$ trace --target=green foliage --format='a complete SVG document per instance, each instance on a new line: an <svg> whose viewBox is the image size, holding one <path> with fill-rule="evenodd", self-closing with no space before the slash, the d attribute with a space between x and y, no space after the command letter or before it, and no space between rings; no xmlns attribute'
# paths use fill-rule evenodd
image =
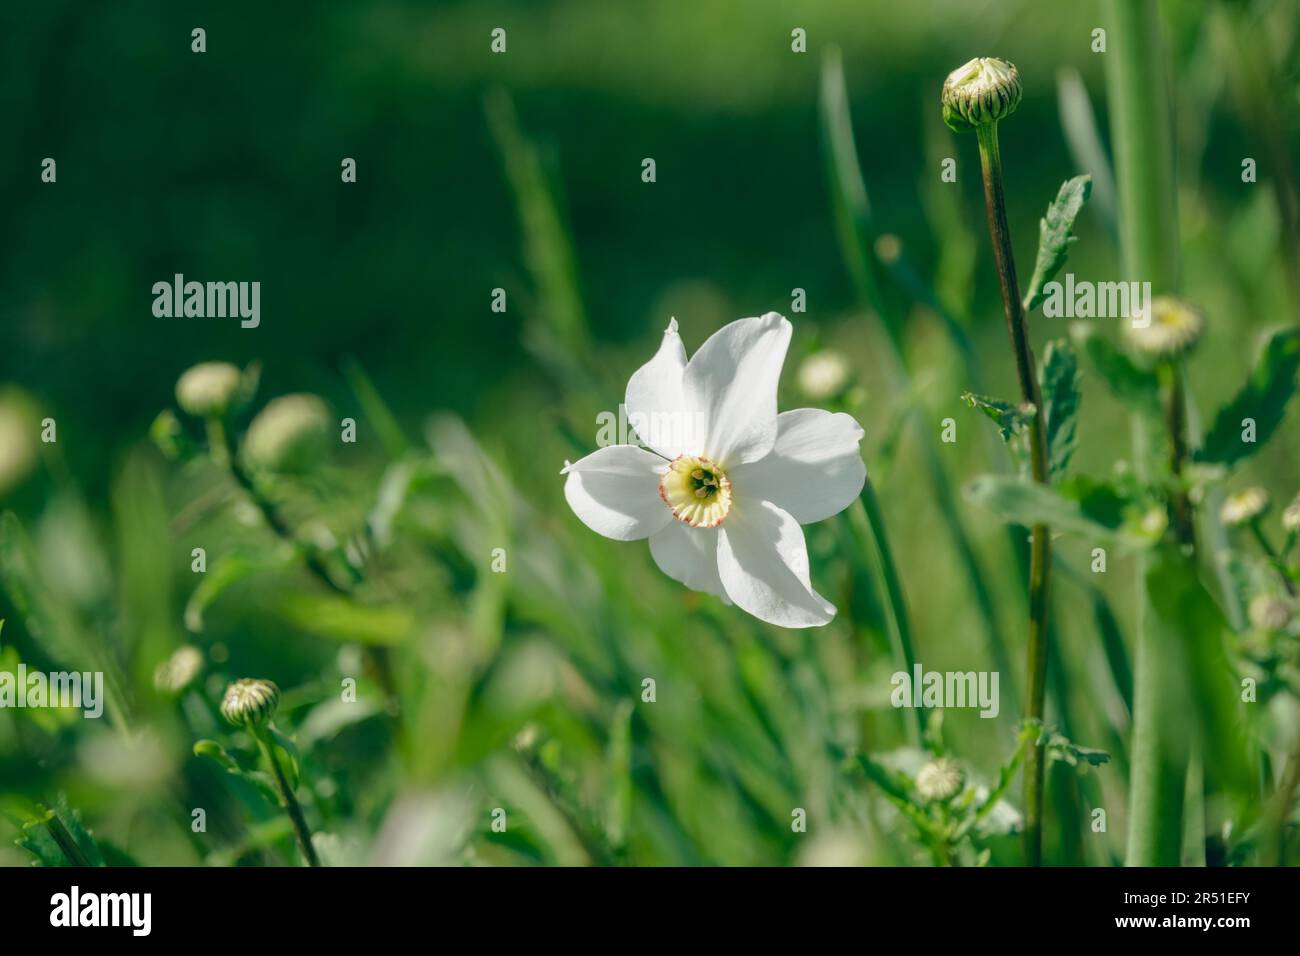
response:
<svg viewBox="0 0 1300 956"><path fill-rule="evenodd" d="M1068 258L1070 247L1077 239L1073 234L1074 221L1091 194L1092 180L1089 175L1079 175L1064 182L1040 223L1040 239L1034 270L1025 291L1023 306L1027 313L1039 305L1046 296L1044 288L1059 272Z"/></svg>
<svg viewBox="0 0 1300 956"><path fill-rule="evenodd" d="M260 72L201 71L158 89L211 104L161 125L120 111L89 115L72 84L47 84L45 110L101 149L104 170L160 163L151 192L96 190L90 231L84 202L9 204L13 242L0 265L14 322L0 322L0 430L12 387L58 421L58 443L38 441L11 485L11 432L0 431L0 668L104 670L109 720L85 720L72 708L0 709L0 862L283 866L303 862L274 770L294 789L323 862L333 865L558 865L1021 864L1015 788L1036 739L1050 758L1047 862L1110 864L1125 852L1123 833L1088 834L1085 808L1105 805L1124 818L1143 694L1128 662L1139 619L1164 626L1158 661L1177 692L1168 738L1204 758L1203 839L1235 866L1297 856L1297 829L1275 828L1279 772L1294 741L1296 624L1227 630L1214 608L1300 586L1293 539L1267 558L1247 534L1213 538L1215 496L1230 467L1289 501L1295 441L1281 410L1295 382L1290 334L1271 338L1246 390L1211 422L1202 461L1169 479L1158 375L1131 360L1106 323L1075 323L1076 364L1051 319L1034 319L1053 481L1047 490L1001 475L974 481L964 502L953 484L1023 461L1028 414L996 396L1012 378L967 158L955 186L939 174L953 149L935 104L905 93L936 86L952 44L915 44L916 13L902 4L857 7L828 5L810 38L827 56L789 56L780 5L756 5L750 28L663 67L684 36L713 37L704 6L649 10L631 31L607 31L586 6L513 3L508 94L483 95L485 15L467 5L398 5L382 23L360 9L338 11L335 35L366 35L377 69L310 43L282 50L287 72L316 77L337 108L316 113L259 88ZM805 531L811 579L839 614L817 632L781 632L664 576L642 543L611 542L588 531L566 507L560 462L591 451L593 415L611 408L673 314L691 350L724 321L789 305L796 283L808 294L781 382L781 409L795 407L796 361L812 344L844 353L858 387L824 404L859 419L874 498ZM1180 197L1197 229L1187 232L1181 292L1214 316L1210 336L1188 359L1191 404L1218 367L1239 367L1259 317L1294 314L1284 286L1286 236L1271 191L1230 189L1201 155L1205 131L1242 120L1217 87L1232 71L1190 19L1168 66L1181 83L1193 50L1209 82L1180 85ZM307 389L357 421L357 439L305 474L241 484L200 422L171 408L174 378L196 361L264 361L246 369L222 431L235 448L266 400ZM180 320L139 341L123 336L158 265L177 259L176 210L194 210L178 249L212 262L272 262L274 276L313 276L253 334ZM1083 204L1111 218L1104 157L1081 76L1068 94L1067 137L1098 182L1068 181L1046 212L1024 306L1041 310L1045 286L1064 272L1109 277L1119 252L1104 229L1075 246ZM1049 710L1060 731L1015 726L1019 661L981 631L1020 647L1024 610L1023 523L1054 526ZM1003 128L1010 222L1031 223L1061 179L1057 150L1024 151L1053 107L1051 78L1025 65L1025 108ZM887 688L898 657L1002 672L1002 715L892 708ZM36 75L56 47L90 77L119 68L123 32L92 20L65 51L66 0L51 0L49 16L24 19L8 39L14 76ZM261 742L221 721L221 687L245 675L276 680L282 691L277 727ZM1184 489L1197 510L1201 573L1224 566L1229 590L1207 592L1178 555L1156 555L1170 495ZM283 157L330 153L361 130L414 147L359 160L359 182L287 175ZM1063 4L1051 17L1011 17L1009 44L1077 53L1094 13ZM931 427L961 391L999 429L939 445ZM924 800L916 787L920 767L947 755L967 776L951 799ZM152 675L181 650L200 656L199 677L170 694ZM240 163L213 162L203 131L235 124L245 135ZM18 109L12 156L43 156L41 127ZM1108 573L1064 569L1095 546L1110 550ZM166 25L132 35L140 50L167 50ZM1161 565L1134 595L1124 570L1149 561ZM234 63L257 42L234 31L223 42ZM1247 415L1273 454L1238 442ZM1244 677L1258 680L1259 704L1237 705ZM1160 264L1123 270L1174 287ZM637 180L644 153L659 161L657 184ZM1078 362L1098 388L1080 410ZM1131 443L1125 412L1141 416L1146 442ZM491 312L486 292L506 288L509 310ZM208 808L208 832L191 831L191 807ZM207 572L191 571L191 548L206 548ZM1127 192L1149 211L1160 205L1146 188ZM816 83L820 156L808 113ZM540 29L560 45L514 43ZM808 833L791 830L794 807L807 810ZM647 675L659 682L655 703L639 696ZM509 816L505 833L488 828L497 807ZM1112 136L1119 173L1132 155ZM1188 443L1202 445L1194 406Z"/></svg>
<svg viewBox="0 0 1300 956"><path fill-rule="evenodd" d="M969 407L977 409L993 420L998 427L1001 439L1009 444L1018 436L1026 430L1035 417L1033 405L1016 405L1001 399L965 392L962 397Z"/></svg>
<svg viewBox="0 0 1300 956"><path fill-rule="evenodd" d="M1296 390L1296 379L1300 366L1300 329L1289 327L1275 330L1265 337L1247 382L1228 404L1219 411L1197 454L1198 461L1232 465L1252 454L1269 441L1282 421L1286 406ZM1242 431L1247 418L1255 422L1255 441L1250 443L1242 440Z"/></svg>
<svg viewBox="0 0 1300 956"><path fill-rule="evenodd" d="M1163 516L1150 505L1128 495L1115 486L1082 478L1070 479L1057 488L1050 488L1020 477L985 475L972 480L965 488L966 497L1008 522L1025 526L1045 523L1055 531L1079 534L1094 542L1117 546L1124 550L1138 550L1151 546L1164 530ZM1162 517L1159 523L1151 522L1150 517L1153 513Z"/></svg>
<svg viewBox="0 0 1300 956"><path fill-rule="evenodd" d="M1049 760L1061 761L1071 766L1099 767L1108 763L1111 758L1110 754L1100 749L1085 747L1075 744L1059 732L1052 732L1047 734L1043 744L1046 748Z"/></svg>
<svg viewBox="0 0 1300 956"><path fill-rule="evenodd" d="M36 805L22 824L22 831L16 845L34 855L36 865L51 867L105 867L105 860L95 840L83 824L79 813L71 808L65 795L60 792L53 807Z"/></svg>
<svg viewBox="0 0 1300 956"><path fill-rule="evenodd" d="M1161 719L1183 725L1182 733L1166 726L1165 747L1177 747L1182 758L1196 741L1218 781L1231 791L1242 795L1251 784L1252 775L1240 705L1240 691L1228 662L1226 641L1230 631L1222 613L1200 579L1194 562L1169 546L1158 549L1146 570L1145 590L1155 614L1148 625L1159 632L1157 639L1164 651L1161 661L1161 680L1167 682L1173 706ZM1195 735L1187 735L1185 723L1192 719Z"/></svg>
<svg viewBox="0 0 1300 956"><path fill-rule="evenodd" d="M1054 340L1047 343L1039 373L1043 403L1050 478L1053 483L1063 478L1077 443L1076 437L1080 398L1077 356L1067 340Z"/></svg>
<svg viewBox="0 0 1300 956"><path fill-rule="evenodd" d="M1078 323L1074 330L1075 341L1095 373L1107 386L1114 395L1135 411L1152 418L1160 416L1160 399L1158 379L1152 370L1140 367L1090 324Z"/></svg>

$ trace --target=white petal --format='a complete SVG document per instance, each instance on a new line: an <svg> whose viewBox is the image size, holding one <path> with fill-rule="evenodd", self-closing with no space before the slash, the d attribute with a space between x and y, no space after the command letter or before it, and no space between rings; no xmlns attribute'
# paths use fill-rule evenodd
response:
<svg viewBox="0 0 1300 956"><path fill-rule="evenodd" d="M741 608L764 621L784 627L797 628L825 625L834 617L835 608L811 588L806 543L801 527L791 515L768 502L745 502L737 505L720 528L718 552L719 573L726 593Z"/></svg>
<svg viewBox="0 0 1300 956"><path fill-rule="evenodd" d="M658 481L666 465L657 455L631 445L613 445L598 450L566 468L565 497L576 515L591 529L604 536L619 540L639 540L652 535L673 519L670 511L658 495Z"/></svg>
<svg viewBox="0 0 1300 956"><path fill-rule="evenodd" d="M714 594L729 602L725 595L719 575L717 554L718 529L692 528L680 521L673 520L668 526L652 535L649 542L651 553L657 565L665 574L693 590Z"/></svg>
<svg viewBox="0 0 1300 956"><path fill-rule="evenodd" d="M686 451L706 455L725 467L763 458L775 444L777 429L777 384L793 328L785 318L773 312L758 318L741 319L725 326L708 339L688 362L683 377L686 406L703 414L707 431L703 443Z"/></svg>
<svg viewBox="0 0 1300 956"><path fill-rule="evenodd" d="M677 330L677 322L673 318L664 334L659 349L654 357L634 373L628 383L625 402L629 422L646 445L671 459L682 453L687 446L686 429L690 427L683 395L683 373L687 363L686 352Z"/></svg>
<svg viewBox="0 0 1300 956"><path fill-rule="evenodd" d="M778 434L772 453L758 461L735 468L730 473L734 494L750 500L755 497L771 502L805 524L823 520L847 508L860 493L865 483L866 471L858 444L865 432L850 415L817 409L797 409L778 415Z"/></svg>

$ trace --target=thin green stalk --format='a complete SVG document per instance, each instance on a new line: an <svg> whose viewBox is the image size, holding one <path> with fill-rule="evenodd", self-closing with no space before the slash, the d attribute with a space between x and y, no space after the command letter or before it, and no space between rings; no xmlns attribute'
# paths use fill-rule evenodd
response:
<svg viewBox="0 0 1300 956"><path fill-rule="evenodd" d="M310 831L307 825L299 803L280 765L274 744L265 739L264 731L259 730L252 732L272 769L282 804L293 825L295 835L301 850L310 867L320 867L320 861L313 845Z"/></svg>
<svg viewBox="0 0 1300 956"><path fill-rule="evenodd" d="M879 237L859 163L840 52L832 47L824 57L819 105L823 148L831 191L832 211L842 256L863 308L879 323L885 348L883 354L893 390L901 394L908 392L910 376L902 343L904 316L889 301L877 275L877 261L890 270L911 295L918 295L918 281L907 272L901 259L881 260L873 252ZM918 449L942 519L941 526L949 537L975 601L989 651L995 665L1013 681L988 579L960 515L957 500L935 445L934 430L920 427ZM970 370L974 365L972 348L962 329L931 296L924 301L939 311L949 335Z"/></svg>
<svg viewBox="0 0 1300 956"><path fill-rule="evenodd" d="M1257 517L1249 523L1250 529L1253 535L1261 549L1274 565L1279 566L1283 565L1283 556L1272 544L1263 530ZM1287 574L1281 572L1279 576L1288 594L1292 597L1296 596L1295 584Z"/></svg>
<svg viewBox="0 0 1300 956"><path fill-rule="evenodd" d="M850 520L869 537L874 547L874 562L885 591L886 619L896 660L911 679L916 661L909 615L903 590L888 538L882 510L873 484L868 477L858 502L850 509ZM919 746L925 732L925 715L919 701L913 701L914 725L912 729L912 743Z"/></svg>
<svg viewBox="0 0 1300 956"><path fill-rule="evenodd" d="M1184 395L1182 370L1178 365L1171 363L1162 367L1162 377L1166 378L1166 397L1165 416L1170 448L1170 471L1176 486L1180 483L1185 465L1188 459L1186 408ZM1180 545L1194 552L1196 545L1195 527L1192 506L1187 492L1180 487L1175 487L1170 505L1172 525Z"/></svg>
<svg viewBox="0 0 1300 956"><path fill-rule="evenodd" d="M1154 293L1174 292L1178 279L1178 233L1170 106L1163 45L1155 0L1104 0L1110 47L1105 60L1119 199L1121 250L1125 280L1150 282ZM1152 624L1145 583L1147 561L1140 556L1136 562L1139 595L1130 788L1127 864L1136 866L1179 865L1181 853L1185 766L1174 756L1165 732L1178 724L1172 713L1171 682L1164 678L1160 629ZM1140 477L1148 472L1146 423L1133 416L1134 463Z"/></svg>
<svg viewBox="0 0 1300 956"><path fill-rule="evenodd" d="M988 223L1022 400L1036 410L1030 426L1030 462L1033 481L1049 484L1046 440L1040 392L1019 289L1006 214L1002 167L996 121L976 125ZM1028 684L1025 718L1042 722L1047 670L1049 587L1051 552L1049 527L1040 523L1031 529L1029 588L1029 621L1026 676ZM1025 820L1024 841L1026 862L1033 866L1041 865L1044 750L1040 743L1030 749L1025 766Z"/></svg>

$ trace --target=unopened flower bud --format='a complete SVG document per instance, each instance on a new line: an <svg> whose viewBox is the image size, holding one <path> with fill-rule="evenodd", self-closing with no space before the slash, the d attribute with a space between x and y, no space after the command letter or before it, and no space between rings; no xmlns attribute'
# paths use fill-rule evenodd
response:
<svg viewBox="0 0 1300 956"><path fill-rule="evenodd" d="M800 364L797 374L797 379L800 390L810 399L818 401L833 399L842 393L850 378L850 365L844 355L834 349L824 349L811 355Z"/></svg>
<svg viewBox="0 0 1300 956"><path fill-rule="evenodd" d="M1221 521L1228 527L1240 527L1248 524L1262 515L1270 505L1269 494L1261 487L1250 487L1229 495L1223 504L1220 514Z"/></svg>
<svg viewBox="0 0 1300 956"><path fill-rule="evenodd" d="M1300 533L1300 493L1284 510L1281 521L1284 530L1290 534L1295 534Z"/></svg>
<svg viewBox="0 0 1300 956"><path fill-rule="evenodd" d="M194 366L181 375L176 386L176 398L181 409L193 416L203 418L223 416L228 409L240 386L241 374L238 368L231 364L222 362L205 362Z"/></svg>
<svg viewBox="0 0 1300 956"><path fill-rule="evenodd" d="M263 727L269 722L277 709L280 693L276 684L268 680L243 678L229 685L226 690L220 706L221 715L230 723L251 730Z"/></svg>
<svg viewBox="0 0 1300 956"><path fill-rule="evenodd" d="M330 426L330 413L323 400L312 394L292 394L273 399L253 420L244 439L244 454L251 465L271 471L288 473L307 471L324 458L328 446Z"/></svg>
<svg viewBox="0 0 1300 956"><path fill-rule="evenodd" d="M1248 618L1253 627L1267 631L1279 631L1286 627L1291 618L1291 609L1285 601L1272 595L1260 594L1251 599L1248 608Z"/></svg>
<svg viewBox="0 0 1300 956"><path fill-rule="evenodd" d="M156 668L153 677L155 688L161 693L168 696L177 696L195 681L201 671L204 663L202 652L192 645L185 645L178 649L165 661Z"/></svg>
<svg viewBox="0 0 1300 956"><path fill-rule="evenodd" d="M944 757L927 763L919 772L916 779L916 788L919 795L927 801L946 801L959 793L965 782L965 775L958 763L950 758Z"/></svg>
<svg viewBox="0 0 1300 956"><path fill-rule="evenodd" d="M999 121L1012 113L1021 101L1022 89L1017 69L1013 64L997 58L977 57L951 72L944 82L941 95L944 121L956 132L965 132L979 126Z"/></svg>
<svg viewBox="0 0 1300 956"><path fill-rule="evenodd" d="M38 416L26 398L15 392L0 395L0 496L17 485L30 473L36 461L37 453Z"/></svg>

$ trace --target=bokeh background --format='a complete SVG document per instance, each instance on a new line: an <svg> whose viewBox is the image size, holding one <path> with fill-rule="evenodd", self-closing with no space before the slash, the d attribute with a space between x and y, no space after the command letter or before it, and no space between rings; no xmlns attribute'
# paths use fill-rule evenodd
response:
<svg viewBox="0 0 1300 956"><path fill-rule="evenodd" d="M1002 130L1010 218L1022 275L1031 271L1039 218L1066 177L1095 175L1068 268L1080 279L1110 280L1118 270L1103 63L1091 48L1097 3L979 2L340 2L303 9L251 3L7 3L0 17L6 147L0 151L0 397L13 421L57 420L57 444L33 444L39 429L0 431L0 503L7 512L0 648L38 668L115 668L123 714L114 721L0 710L0 862L26 864L32 855L11 845L35 807L65 802L112 863L278 863L295 858L286 822L246 781L189 752L196 738L219 737L251 766L256 751L217 723L212 706L228 678L266 676L285 690L279 724L299 738L307 814L333 862L760 864L928 861L894 811L842 764L857 749L909 758L904 716L887 706L892 662L878 574L846 516L809 529L815 583L842 611L825 630L781 633L663 578L643 545L608 542L585 530L563 503L560 465L594 447L596 426L675 315L690 351L728 320L776 309L796 324L781 407L838 403L859 417L924 665L941 670L992 670L990 641L1002 641L1010 662L998 721L951 712L942 732L973 778L991 786L1016 737L1024 587L1004 526L960 497L968 478L1005 467L986 423L960 401L967 389L1012 395L1015 385L984 228L975 143L942 127L937 94L945 73L974 55L1000 55L1019 65L1025 100ZM1258 331L1297 316L1287 277L1297 268L1275 185L1295 179L1299 131L1300 16L1292 3L1162 3L1175 96L1184 292L1210 319L1192 376L1194 402L1217 409L1245 378ZM186 367L209 359L261 366L259 395L235 429L272 395L312 391L358 423L358 441L271 493L301 537L362 555L366 581L340 599L293 561L222 470L204 457L169 462L148 436ZM1051 711L1077 741L1113 752L1100 769L1054 768L1047 855L1056 862L1110 864L1122 855L1128 713L1117 651L1131 645L1132 576L1118 557L1102 580L1061 575ZM867 302L834 216L838 182L825 149L840 66L873 230L865 246L881 299ZM151 285L179 272L198 280L261 281L262 323L153 317ZM1105 475L1129 454L1126 411L1085 379L1077 468ZM1292 421L1248 469L1281 502L1295 495L1300 433ZM849 383L830 399L800 389L799 361L826 348L847 358ZM185 643L203 652L204 672L180 695L157 689L153 670ZM1009 824L980 838L996 863L1018 859ZM376 647L384 647L401 715L384 714ZM952 529L959 522L988 590L978 595ZM1062 541L1064 560L1087 570L1086 542ZM1036 314L1035 345L1068 330ZM1109 809L1109 833L1091 833L1086 808ZM359 675L361 703L340 705L338 687ZM955 445L935 443L945 417L958 421ZM190 572L192 548L206 548L209 573ZM339 182L342 158L357 159L357 183ZM57 159L57 184L40 182L42 158ZM492 548L506 548L508 572L489 571ZM1241 182L1246 156L1259 160L1259 182ZM957 159L958 182L940 182L943 158ZM190 52L192 28L206 29L207 53ZM507 53L490 52L494 27L507 29ZM807 810L807 833L791 832L792 808ZM791 52L794 27L807 30L807 53ZM207 808L207 833L192 832L194 807ZM655 158L657 182L641 182L642 158ZM792 289L806 290L807 312L791 313ZM506 833L490 830L493 809L507 811ZM508 293L505 313L489 309L495 287ZM657 701L641 701L643 678L656 679Z"/></svg>

